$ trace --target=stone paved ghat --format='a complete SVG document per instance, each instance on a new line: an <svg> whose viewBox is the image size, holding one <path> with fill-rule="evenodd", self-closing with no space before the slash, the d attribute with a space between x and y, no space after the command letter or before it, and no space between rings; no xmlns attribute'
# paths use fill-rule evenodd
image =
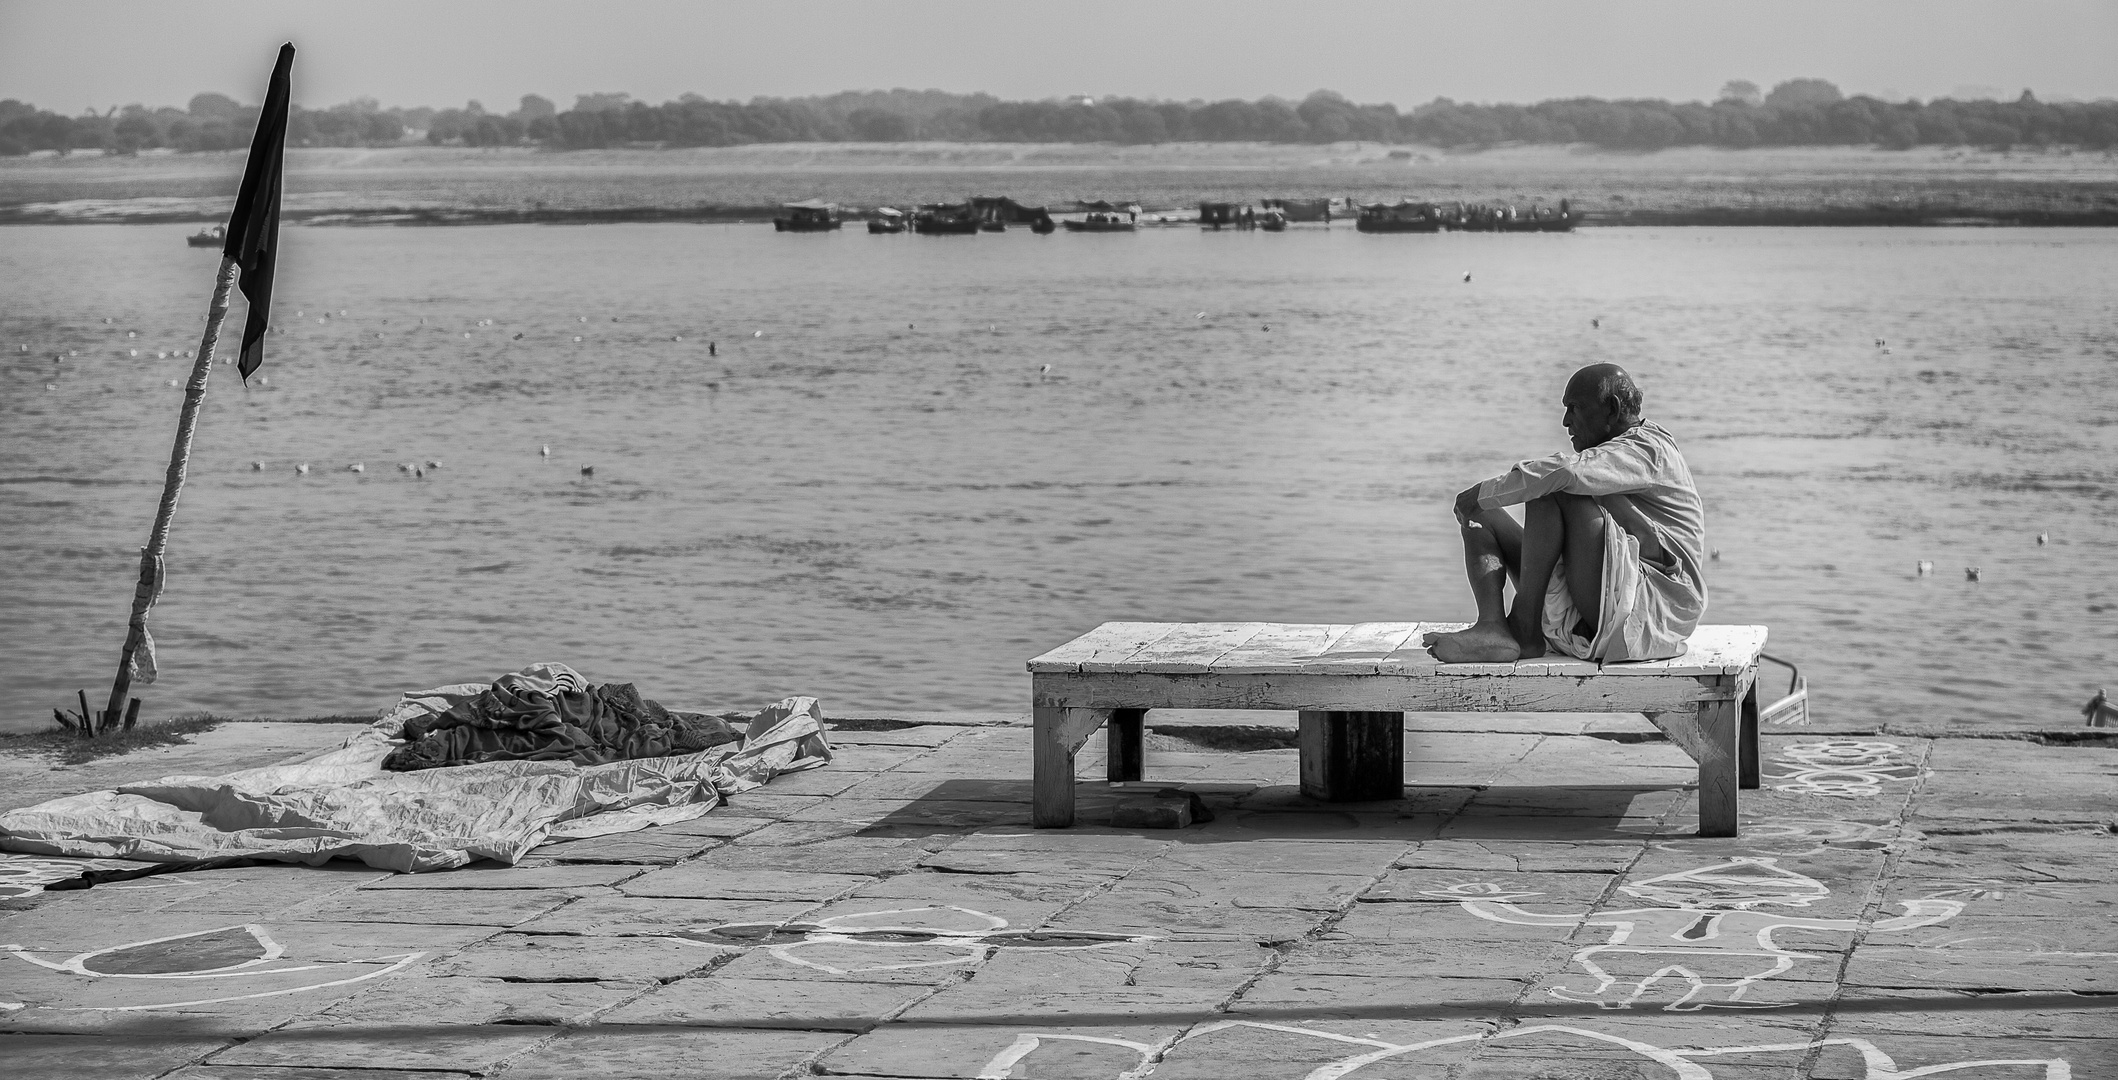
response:
<svg viewBox="0 0 2118 1080"><path fill-rule="evenodd" d="M1596 1078L1903 1080L1918 1076L2051 1080L2118 1076L2118 839L2112 821L2118 750L2003 741L1766 734L1763 787L1745 795L1741 838L1697 839L1691 762L1640 723L1425 716L1408 725L1407 798L1390 803L1320 805L1298 795L1294 750L1216 751L1159 737L1148 748L1152 776L1200 795L1214 820L1176 831L1098 827L1125 792L1084 782L1077 829L1031 830L1029 728L944 722L835 734L843 752L833 767L787 777L693 823L544 847L522 866L400 877L349 867L236 869L0 901L0 1072L9 1077L174 1077L190 1080L741 1077ZM8 856L0 880L35 869Z"/></svg>

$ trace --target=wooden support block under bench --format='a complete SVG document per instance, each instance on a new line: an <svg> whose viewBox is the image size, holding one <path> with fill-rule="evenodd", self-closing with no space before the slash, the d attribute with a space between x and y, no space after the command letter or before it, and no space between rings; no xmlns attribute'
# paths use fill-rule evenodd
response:
<svg viewBox="0 0 2118 1080"><path fill-rule="evenodd" d="M1108 780L1143 780L1143 713L1152 708L1280 710L1300 713L1301 784L1305 794L1332 801L1370 801L1402 797L1403 713L1414 711L1564 712L1641 712L1699 765L1700 836L1737 835L1737 791L1758 786L1756 675L1767 631L1763 626L1701 626L1692 634L1686 655L1667 660L1605 665L1556 656L1502 664L1439 664L1419 642L1427 632L1461 630L1463 623L1276 624L1110 622L1027 663L1033 678L1035 779L1033 821L1037 827L1068 827L1074 820L1075 754L1094 732L1108 723Z"/></svg>

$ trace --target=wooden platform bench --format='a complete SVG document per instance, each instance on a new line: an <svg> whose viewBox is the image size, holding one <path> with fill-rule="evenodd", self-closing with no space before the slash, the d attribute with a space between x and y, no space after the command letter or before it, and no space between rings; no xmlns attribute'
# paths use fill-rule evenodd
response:
<svg viewBox="0 0 2118 1080"><path fill-rule="evenodd" d="M1144 713L1155 708L1297 711L1301 789L1311 797L1329 801L1380 801L1403 797L1403 714L1409 711L1640 712L1698 764L1700 836L1736 836L1738 789L1758 787L1756 676L1767 632L1764 626L1702 626L1692 635L1686 655L1671 660L1604 665L1560 657L1501 664L1441 664L1419 643L1426 632L1462 629L1463 623L1288 624L1111 622L1029 661L1034 705L1034 825L1067 828L1075 817L1075 755L1093 733L1107 725L1107 778L1114 782L1144 779Z"/></svg>

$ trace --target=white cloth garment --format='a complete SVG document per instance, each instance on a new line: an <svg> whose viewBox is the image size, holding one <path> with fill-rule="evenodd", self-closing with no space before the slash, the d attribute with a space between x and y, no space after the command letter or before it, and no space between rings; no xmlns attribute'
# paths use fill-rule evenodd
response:
<svg viewBox="0 0 2118 1080"><path fill-rule="evenodd" d="M1644 421L1609 441L1581 452L1563 452L1522 462L1479 485L1479 506L1487 509L1527 502L1559 492L1586 496L1625 495L1656 532L1668 559L1661 565L1641 561L1638 540L1606 512L1602 603L1593 640L1574 632L1581 617L1565 584L1564 557L1548 588L1544 625L1549 646L1565 655L1604 662L1651 660L1680 656L1706 608L1707 590L1701 569L1705 551L1703 507L1687 465L1670 433L1655 423Z"/></svg>

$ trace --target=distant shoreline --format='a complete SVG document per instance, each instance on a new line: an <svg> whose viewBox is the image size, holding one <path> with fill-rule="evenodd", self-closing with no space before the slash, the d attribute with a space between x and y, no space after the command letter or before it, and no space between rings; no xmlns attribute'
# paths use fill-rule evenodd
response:
<svg viewBox="0 0 2118 1080"><path fill-rule="evenodd" d="M1471 152L1381 144L869 144L833 143L660 150L565 151L434 147L289 150L284 221L320 226L668 223L741 223L769 221L783 202L820 198L849 208L959 201L972 195L1002 195L1061 211L1087 198L1139 203L1151 211L1194 207L1202 200L1253 202L1268 197L1554 205L1567 198L1591 226L1963 226L2118 227L2118 155L2085 152L1885 151L1868 148L1683 149L1646 153L1611 153L1564 147L1518 146ZM224 219L243 165L242 152L0 159L0 224L210 224Z"/></svg>
<svg viewBox="0 0 2118 1080"><path fill-rule="evenodd" d="M1583 210L1582 227L2118 227L2118 208L2071 210L2024 209L2015 211L1960 207L1922 207L1914 209L1839 207L1701 207L1678 209ZM384 209L301 211L283 212L284 223L326 227L448 227L504 225L693 224L767 224L783 211L774 206L647 207L525 210L489 209ZM190 211L81 213L67 211L0 207L0 226L61 225L159 225L208 226L222 222ZM1351 218L1340 218L1333 224L1351 228ZM859 227L859 217L849 213L848 226Z"/></svg>

